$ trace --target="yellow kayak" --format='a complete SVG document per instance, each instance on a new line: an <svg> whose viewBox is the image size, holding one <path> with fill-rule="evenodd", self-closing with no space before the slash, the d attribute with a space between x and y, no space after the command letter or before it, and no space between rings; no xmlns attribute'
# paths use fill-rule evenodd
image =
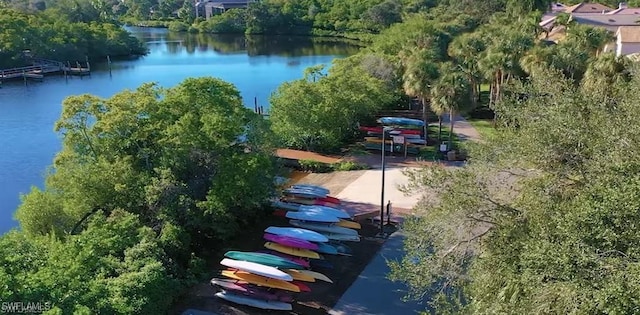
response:
<svg viewBox="0 0 640 315"><path fill-rule="evenodd" d="M326 282L333 283L333 281L325 275L321 273L309 270L293 270L293 271L310 276L318 280L324 281ZM290 274L295 280L295 276L292 274L286 271L285 272Z"/></svg>
<svg viewBox="0 0 640 315"><path fill-rule="evenodd" d="M287 270L282 270L286 273L292 276L294 280L309 282L315 282L316 278L311 275L302 272L302 270L289 269Z"/></svg>
<svg viewBox="0 0 640 315"><path fill-rule="evenodd" d="M270 242L266 242L264 245L266 248L277 251L283 253L295 256L316 259L321 259L321 256L317 253L310 250L290 247L275 243Z"/></svg>
<svg viewBox="0 0 640 315"><path fill-rule="evenodd" d="M300 288L294 284L286 281L274 279L269 278L242 271L223 270L221 274L226 277L233 279L247 282L253 284L261 286L273 288L286 290L294 292L300 292Z"/></svg>
<svg viewBox="0 0 640 315"><path fill-rule="evenodd" d="M357 222L346 220L341 219L340 221L336 223L337 226L354 229L361 229L361 224L360 224Z"/></svg>

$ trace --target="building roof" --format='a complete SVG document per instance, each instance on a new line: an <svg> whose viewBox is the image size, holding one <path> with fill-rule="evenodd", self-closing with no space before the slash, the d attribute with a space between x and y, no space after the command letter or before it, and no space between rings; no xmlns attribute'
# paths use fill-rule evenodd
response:
<svg viewBox="0 0 640 315"><path fill-rule="evenodd" d="M572 18L576 23L600 26L629 26L640 25L640 16L636 15L629 14L623 15L610 15L602 14L598 15L590 14L573 14Z"/></svg>
<svg viewBox="0 0 640 315"><path fill-rule="evenodd" d="M566 8L567 8L564 4L560 3L552 3L550 9L551 12L565 12Z"/></svg>
<svg viewBox="0 0 640 315"><path fill-rule="evenodd" d="M620 38L620 42L625 43L640 43L640 25L636 26L624 26L618 27L618 29L616 33L616 36Z"/></svg>
<svg viewBox="0 0 640 315"><path fill-rule="evenodd" d="M606 13L606 15L630 15L634 14L636 15L640 15L640 8L620 8Z"/></svg>
<svg viewBox="0 0 640 315"><path fill-rule="evenodd" d="M569 13L600 13L607 12L615 10L601 4L595 3L580 3L573 6L569 7L566 8L564 12Z"/></svg>

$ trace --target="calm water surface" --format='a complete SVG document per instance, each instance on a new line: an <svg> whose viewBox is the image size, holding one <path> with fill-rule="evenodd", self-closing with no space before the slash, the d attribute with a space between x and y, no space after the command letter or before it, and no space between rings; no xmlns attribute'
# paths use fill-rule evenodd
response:
<svg viewBox="0 0 640 315"><path fill-rule="evenodd" d="M111 74L106 65L94 62L91 77L66 79L61 76L47 76L43 82L30 82L25 86L22 81L3 83L0 89L0 234L18 225L13 219L13 214L20 201L19 195L29 191L32 186L43 187L43 176L60 146L60 139L53 131L53 126L61 112L61 102L67 96L86 93L108 97L124 89L133 89L145 82L156 82L165 87L174 86L188 77L214 76L235 84L241 93L248 108L254 108L254 99L268 110L268 97L281 83L300 78L305 68L318 64L328 64L334 59L357 53L357 47L339 42L314 42L304 37L261 37L192 35L169 33L165 30L131 28L132 33L147 42L150 53L143 58L126 61L113 61Z"/></svg>

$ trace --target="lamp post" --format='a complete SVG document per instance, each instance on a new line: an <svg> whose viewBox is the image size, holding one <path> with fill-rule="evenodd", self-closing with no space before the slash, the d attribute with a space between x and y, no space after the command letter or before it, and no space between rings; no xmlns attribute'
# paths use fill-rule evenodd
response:
<svg viewBox="0 0 640 315"><path fill-rule="evenodd" d="M384 127L382 134L382 154L381 159L382 181L381 194L380 217L380 237L384 237L384 212L385 206L384 202L385 198L384 196L385 188L385 167L386 143L385 143L387 131L393 130L393 127Z"/></svg>

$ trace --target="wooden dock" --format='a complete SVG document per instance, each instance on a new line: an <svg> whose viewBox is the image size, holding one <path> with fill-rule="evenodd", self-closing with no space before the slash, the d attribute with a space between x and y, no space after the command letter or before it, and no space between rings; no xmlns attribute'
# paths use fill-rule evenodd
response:
<svg viewBox="0 0 640 315"><path fill-rule="evenodd" d="M77 61L75 67L68 62L66 65L64 63L56 61L43 59L34 59L33 65L31 66L22 67L0 70L0 83L3 81L19 79L30 80L43 80L46 74L59 73L64 73L65 75L76 75L81 76L90 75L90 66L88 62L86 63L86 67L82 67Z"/></svg>

